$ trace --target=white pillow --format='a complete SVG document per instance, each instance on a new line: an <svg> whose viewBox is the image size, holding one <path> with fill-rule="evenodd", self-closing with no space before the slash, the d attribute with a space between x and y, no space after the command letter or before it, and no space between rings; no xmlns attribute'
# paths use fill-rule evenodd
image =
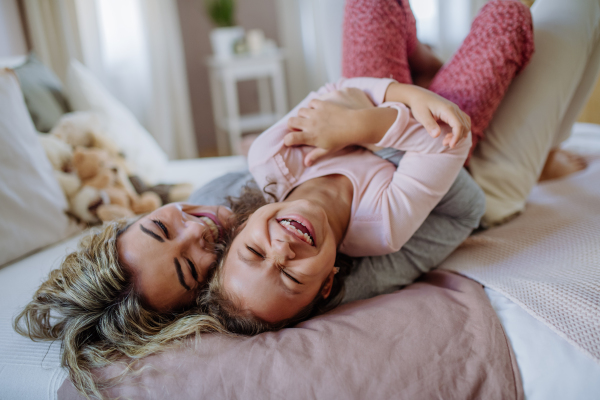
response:
<svg viewBox="0 0 600 400"><path fill-rule="evenodd" d="M102 130L117 145L131 165L135 167L135 173L139 175L150 184L156 184L168 162L168 157L150 134L136 119L132 113L112 95L108 91L94 75L78 61L72 60L68 69L66 88L71 107L76 111L94 111L102 116Z"/></svg>
<svg viewBox="0 0 600 400"><path fill-rule="evenodd" d="M78 230L76 226L64 213L68 208L67 200L54 176L52 168L37 137L36 132L26 106L16 76L8 70L0 70L0 265L39 248L59 241L71 235Z"/></svg>
<svg viewBox="0 0 600 400"><path fill-rule="evenodd" d="M20 55L18 56L0 57L0 68L9 68L13 69L18 67L26 63L27 59L27 55Z"/></svg>

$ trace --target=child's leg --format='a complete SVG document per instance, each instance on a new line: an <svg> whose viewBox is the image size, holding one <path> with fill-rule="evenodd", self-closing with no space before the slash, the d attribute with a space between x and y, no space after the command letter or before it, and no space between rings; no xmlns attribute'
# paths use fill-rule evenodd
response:
<svg viewBox="0 0 600 400"><path fill-rule="evenodd" d="M531 15L528 8L517 0L493 0L485 5L473 22L470 33L452 59L441 69L432 82L429 89L456 104L471 117L473 142L472 150L483 136L484 130L488 125L514 77L527 65L533 52L533 33Z"/></svg>
<svg viewBox="0 0 600 400"><path fill-rule="evenodd" d="M343 31L342 75L347 78L363 76L386 78L391 77L402 83L412 83L408 61L408 57L414 50L417 44L416 29L416 23L407 0L346 0Z"/></svg>
<svg viewBox="0 0 600 400"><path fill-rule="evenodd" d="M524 209L526 199L539 177L549 150L564 138L590 91L600 63L600 0L580 0L572 2L561 0L537 0L531 10L534 22L536 51L529 66L514 80L485 133L485 137L473 154L470 165L472 175L485 192L487 202L485 220L489 223L496 223Z"/></svg>

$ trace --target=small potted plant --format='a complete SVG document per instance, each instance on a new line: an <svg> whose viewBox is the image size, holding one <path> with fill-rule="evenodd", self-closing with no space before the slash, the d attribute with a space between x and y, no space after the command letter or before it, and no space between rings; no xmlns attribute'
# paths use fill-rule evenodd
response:
<svg viewBox="0 0 600 400"><path fill-rule="evenodd" d="M235 0L204 0L206 12L209 17L216 27L210 33L211 42L215 56L219 58L229 58L235 54L235 43L244 39L244 28L235 25Z"/></svg>

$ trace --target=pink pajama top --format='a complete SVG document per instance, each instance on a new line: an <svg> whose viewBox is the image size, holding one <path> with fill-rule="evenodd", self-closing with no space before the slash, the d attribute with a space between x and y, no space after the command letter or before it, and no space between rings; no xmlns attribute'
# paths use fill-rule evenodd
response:
<svg viewBox="0 0 600 400"><path fill-rule="evenodd" d="M451 129L444 125L438 138L432 138L423 127L415 120L407 107L401 103L383 102L388 85L394 81L390 79L366 78L341 79L336 84L329 84L310 94L284 118L263 133L253 142L248 155L249 168L259 187L263 188L272 182L276 182L269 189L279 201L283 201L292 189L311 179L334 174L344 175L351 181L354 188L351 215L347 231L338 250L350 256L370 256L387 254L398 251L410 238L449 189L465 161L471 145L471 135L459 142L453 150L442 145L443 137ZM391 163L360 147L353 146L340 151L332 157L323 158L310 167L303 166L304 156L313 148L308 146L288 147L284 146L284 136L290 131L286 124L289 117L296 116L299 108L306 107L309 101L331 91L348 87L358 88L367 93L375 105L381 107L393 107L398 111L397 118L377 146L394 148L406 152L397 168Z"/></svg>

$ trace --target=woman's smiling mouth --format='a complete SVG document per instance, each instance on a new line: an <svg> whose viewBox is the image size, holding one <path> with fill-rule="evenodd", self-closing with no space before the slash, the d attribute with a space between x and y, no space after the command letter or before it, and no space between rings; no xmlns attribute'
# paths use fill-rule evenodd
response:
<svg viewBox="0 0 600 400"><path fill-rule="evenodd" d="M209 230L213 239L213 242L216 242L220 237L221 232L222 228L216 216L212 215L208 213L189 213L192 215L200 219L205 225Z"/></svg>

